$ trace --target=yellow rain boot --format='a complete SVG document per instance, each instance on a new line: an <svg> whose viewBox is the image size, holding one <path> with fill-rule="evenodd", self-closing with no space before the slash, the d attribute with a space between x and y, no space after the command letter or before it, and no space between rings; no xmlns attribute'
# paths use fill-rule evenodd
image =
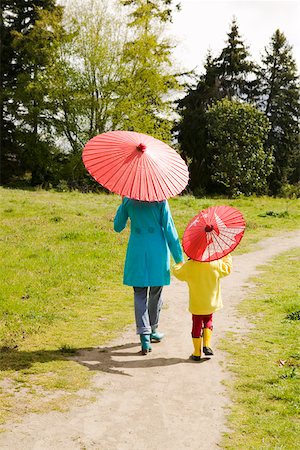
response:
<svg viewBox="0 0 300 450"><path fill-rule="evenodd" d="M201 349L202 341L201 337L197 338L192 338L194 347L194 351L190 358L195 361L200 361L201 359Z"/></svg>
<svg viewBox="0 0 300 450"><path fill-rule="evenodd" d="M212 331L210 328L204 328L203 333L203 351L205 355L212 356L213 354L213 352L210 346L211 345L211 341Z"/></svg>

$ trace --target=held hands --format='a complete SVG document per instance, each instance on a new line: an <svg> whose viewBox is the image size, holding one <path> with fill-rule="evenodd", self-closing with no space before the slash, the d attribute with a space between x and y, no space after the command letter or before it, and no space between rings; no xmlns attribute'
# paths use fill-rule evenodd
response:
<svg viewBox="0 0 300 450"><path fill-rule="evenodd" d="M174 268L179 268L183 266L184 265L184 261L180 262L174 265Z"/></svg>

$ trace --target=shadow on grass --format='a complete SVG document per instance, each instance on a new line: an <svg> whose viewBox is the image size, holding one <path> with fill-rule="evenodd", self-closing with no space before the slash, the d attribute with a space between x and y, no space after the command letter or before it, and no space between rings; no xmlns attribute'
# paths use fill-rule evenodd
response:
<svg viewBox="0 0 300 450"><path fill-rule="evenodd" d="M45 363L51 361L73 361L84 366L90 370L128 376L133 376L125 372L126 369L145 368L161 367L184 363L198 364L210 360L210 358L202 358L200 362L195 362L189 359L175 358L167 358L161 357L155 358L155 349L148 355L142 356L140 350L140 345L136 343L129 343L127 344L109 347L74 349L72 356L70 351L66 353L61 350L54 351L48 350L42 350L30 352L11 350L0 353L0 371L15 370L15 371L28 369L36 363ZM122 359L114 359L117 357Z"/></svg>

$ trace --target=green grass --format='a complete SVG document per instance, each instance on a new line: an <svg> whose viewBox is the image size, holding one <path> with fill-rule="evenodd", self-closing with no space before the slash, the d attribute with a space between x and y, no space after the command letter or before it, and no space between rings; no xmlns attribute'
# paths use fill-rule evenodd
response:
<svg viewBox="0 0 300 450"><path fill-rule="evenodd" d="M300 251L298 249L276 258L272 264L262 268L262 275L255 281L259 284L252 296L241 303L238 309L242 316L256 327L241 336L231 333L222 344L230 355L229 369L234 373L234 381L228 385L233 403L228 421L228 426L232 431L226 434L222 448L235 450L241 448L245 450L255 449L286 450L294 450L299 447L300 423L300 341L299 336L300 328L299 317L300 302L299 287Z"/></svg>
<svg viewBox="0 0 300 450"><path fill-rule="evenodd" d="M0 188L1 201L0 334L0 399L6 406L0 409L0 420L5 420L9 414L21 414L25 411L42 410L48 407L45 398L51 399L50 404L60 407L60 394L63 399L68 392L71 396L89 383L90 372L84 367L67 359L79 349L106 344L134 320L132 301L132 289L122 285L123 264L129 232L128 227L121 235L113 232L113 219L121 198L115 195L99 194L83 194L76 192L26 191ZM242 210L247 222L247 231L236 253L250 251L257 240L296 228L299 223L300 212L299 201L267 198L211 199L196 199L190 195L169 200L170 205L180 237L190 219L201 209L218 204L228 204ZM22 400L26 397L26 406L22 409Z"/></svg>

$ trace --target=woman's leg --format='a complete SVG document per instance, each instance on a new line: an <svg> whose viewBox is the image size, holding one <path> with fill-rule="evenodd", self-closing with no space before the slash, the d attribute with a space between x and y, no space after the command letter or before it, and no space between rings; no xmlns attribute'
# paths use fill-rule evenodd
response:
<svg viewBox="0 0 300 450"><path fill-rule="evenodd" d="M148 307L149 315L149 319L152 333L154 333L158 326L160 313L163 301L162 300L162 291L163 287L162 286L158 286L156 287L150 287L149 296Z"/></svg>
<svg viewBox="0 0 300 450"><path fill-rule="evenodd" d="M151 345L150 340L151 328L149 319L148 308L148 303L147 299L148 289L147 287L139 288L141 287L134 287L134 304L135 310L136 328L137 332L140 336L141 346L141 351L143 355L147 355L147 353L151 351Z"/></svg>
<svg viewBox="0 0 300 450"><path fill-rule="evenodd" d="M135 314L136 326L137 334L143 335L144 334L151 334L151 329L148 311L147 303L147 299L148 287L134 287L134 302Z"/></svg>

